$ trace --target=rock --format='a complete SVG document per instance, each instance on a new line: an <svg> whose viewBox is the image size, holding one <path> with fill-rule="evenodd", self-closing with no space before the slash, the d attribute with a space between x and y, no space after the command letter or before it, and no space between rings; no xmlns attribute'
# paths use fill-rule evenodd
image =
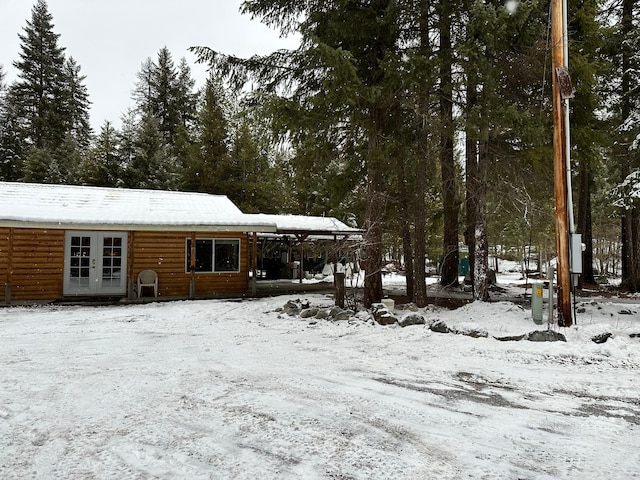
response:
<svg viewBox="0 0 640 480"><path fill-rule="evenodd" d="M497 337L493 337L497 340L502 341L520 341L524 339L526 335L524 334L522 335L513 336Z"/></svg>
<svg viewBox="0 0 640 480"><path fill-rule="evenodd" d="M343 310L332 317L336 321L341 321L348 320L356 313L352 310Z"/></svg>
<svg viewBox="0 0 640 480"><path fill-rule="evenodd" d="M476 325L469 325L461 324L454 327L450 330L454 332L453 333L461 335L469 336L473 338L488 338L488 332L483 328Z"/></svg>
<svg viewBox="0 0 640 480"><path fill-rule="evenodd" d="M425 325L426 321L422 315L416 313L412 313L399 320L399 326L404 327L415 325Z"/></svg>
<svg viewBox="0 0 640 480"><path fill-rule="evenodd" d="M557 341L562 341L566 342L566 338L563 334L549 330L544 331L534 331L527 334L526 337L527 340L536 342Z"/></svg>
<svg viewBox="0 0 640 480"><path fill-rule="evenodd" d="M398 320L394 315L387 311L383 312L375 312L377 313L373 315L377 323L381 325L392 325L398 323Z"/></svg>
<svg viewBox="0 0 640 480"><path fill-rule="evenodd" d="M295 316L299 315L301 310L299 306L296 302L292 301L288 301L284 306L281 311L291 316Z"/></svg>
<svg viewBox="0 0 640 480"><path fill-rule="evenodd" d="M318 314L319 310L318 308L305 308L307 309L303 309L300 313L300 317L303 318L310 318L314 317Z"/></svg>
<svg viewBox="0 0 640 480"><path fill-rule="evenodd" d="M628 309L624 309L620 311L619 310L619 315L634 315L634 312L632 310Z"/></svg>
<svg viewBox="0 0 640 480"><path fill-rule="evenodd" d="M395 308L397 309L395 310L402 310L414 312L418 312L420 310L419 309L415 303L408 303L406 304L396 304Z"/></svg>
<svg viewBox="0 0 640 480"><path fill-rule="evenodd" d="M343 310L342 308L338 306L333 306L329 311L329 316L335 318L338 314L342 312Z"/></svg>
<svg viewBox="0 0 640 480"><path fill-rule="evenodd" d="M605 343L608 339L612 337L612 333L608 332L606 332L596 335L591 339L594 343L599 344Z"/></svg>
<svg viewBox="0 0 640 480"><path fill-rule="evenodd" d="M441 320L437 320L429 327L431 331L433 331L437 333L450 333L451 331L444 321Z"/></svg>
<svg viewBox="0 0 640 480"><path fill-rule="evenodd" d="M372 323L373 321L373 316L366 310L361 310L356 313L354 318L359 321L368 323Z"/></svg>
<svg viewBox="0 0 640 480"><path fill-rule="evenodd" d="M374 303L371 308L372 314L376 322L381 325L390 325L398 323L398 318L391 313L386 306L382 303Z"/></svg>
<svg viewBox="0 0 640 480"><path fill-rule="evenodd" d="M327 309L319 309L316 314L315 317L315 318L320 319L326 319L330 317L330 311Z"/></svg>

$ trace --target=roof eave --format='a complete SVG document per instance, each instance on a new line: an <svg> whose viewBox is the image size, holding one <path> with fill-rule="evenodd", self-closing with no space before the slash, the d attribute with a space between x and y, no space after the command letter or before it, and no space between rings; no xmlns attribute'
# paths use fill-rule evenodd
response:
<svg viewBox="0 0 640 480"><path fill-rule="evenodd" d="M52 229L75 230L94 230L127 231L169 231L174 232L183 231L206 232L253 232L276 233L276 225L254 224L145 224L121 223L84 223L40 221L36 220L32 221L26 220L0 220L0 227L11 228L29 228Z"/></svg>

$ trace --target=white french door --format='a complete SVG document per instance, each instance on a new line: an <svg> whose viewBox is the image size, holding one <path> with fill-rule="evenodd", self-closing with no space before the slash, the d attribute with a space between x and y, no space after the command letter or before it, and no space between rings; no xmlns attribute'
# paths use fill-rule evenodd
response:
<svg viewBox="0 0 640 480"><path fill-rule="evenodd" d="M125 295L126 289L127 233L119 232L99 232L67 231L65 237L65 260L64 283L64 295Z"/></svg>

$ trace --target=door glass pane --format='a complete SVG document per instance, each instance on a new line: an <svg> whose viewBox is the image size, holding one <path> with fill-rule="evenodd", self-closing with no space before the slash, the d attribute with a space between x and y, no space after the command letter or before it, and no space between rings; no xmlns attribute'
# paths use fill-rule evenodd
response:
<svg viewBox="0 0 640 480"><path fill-rule="evenodd" d="M90 274L90 253L91 237L87 236L72 236L71 241L69 271L70 285L75 288L85 288L89 286L90 280L89 278Z"/></svg>
<svg viewBox="0 0 640 480"><path fill-rule="evenodd" d="M121 237L109 237L105 236L103 239L102 251L103 255L102 262L102 271L101 282L103 288L117 287L121 287L121 276L122 248L121 249L122 241Z"/></svg>

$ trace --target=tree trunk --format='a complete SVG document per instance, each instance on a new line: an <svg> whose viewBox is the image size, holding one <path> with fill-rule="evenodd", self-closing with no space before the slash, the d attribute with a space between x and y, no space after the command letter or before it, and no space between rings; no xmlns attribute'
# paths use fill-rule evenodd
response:
<svg viewBox="0 0 640 480"><path fill-rule="evenodd" d="M365 224L366 231L364 252L365 258L365 265L364 304L365 308L370 308L373 303L380 302L383 296L382 279L382 243L384 204L383 175L383 157L377 132L370 135L367 168L368 187L367 192L367 208ZM381 117L377 116L372 124L378 125Z"/></svg>
<svg viewBox="0 0 640 480"><path fill-rule="evenodd" d="M467 97L466 114L467 124L466 128L465 187L466 191L465 206L466 215L465 242L468 248L469 262L469 274L473 290L475 292L474 282L475 275L474 271L475 267L475 241L476 213L477 207L476 203L478 148L478 144L477 135L472 124L471 112L477 102L475 78L473 73L467 73Z"/></svg>
<svg viewBox="0 0 640 480"><path fill-rule="evenodd" d="M591 188L593 183L591 167L588 159L583 159L580 166L578 209L578 230L582 235L582 242L586 245L586 249L582 254L582 274L580 278L580 284L596 284L593 269L593 240L592 227Z"/></svg>
<svg viewBox="0 0 640 480"><path fill-rule="evenodd" d="M632 292L640 291L640 241L638 235L640 216L636 209L625 211L622 221L622 263L621 267L622 273L621 287ZM631 58L634 53L630 50L624 42L622 48L622 65L621 88L622 107L621 109L622 121L626 121L631 116L632 106ZM623 38L628 38L633 29L633 11L636 0L622 0L622 32ZM632 169L632 163L629 151L631 141L627 138L621 138L620 144L622 148L620 169L623 182ZM627 136L626 131L623 135Z"/></svg>
<svg viewBox="0 0 640 480"><path fill-rule="evenodd" d="M418 307L425 307L427 304L426 279L425 263L426 233L426 209L425 205L426 185L426 161L425 154L421 152L416 166L415 209L415 251L416 253L414 266L415 270L415 288L414 301Z"/></svg>
<svg viewBox="0 0 640 480"><path fill-rule="evenodd" d="M399 161L398 164L398 202L400 210L401 233L402 237L404 264L406 287L406 294L408 298L413 300L414 296L414 264L412 243L410 227L410 216L407 188L406 171L406 161Z"/></svg>
<svg viewBox="0 0 640 480"><path fill-rule="evenodd" d="M474 282L474 291L473 296L474 300L485 301L489 301L488 252L487 211L486 203L487 177L489 159L489 143L488 126L483 126L482 128L477 167L476 172L475 191L475 229L474 233L475 245Z"/></svg>
<svg viewBox="0 0 640 480"><path fill-rule="evenodd" d="M441 285L446 286L458 286L458 264L459 260L458 237L458 209L456 195L456 178L454 154L453 95L452 69L453 61L451 42L451 7L448 1L443 1L439 9L439 21L440 47L438 52L440 65L439 103L441 124L440 143L440 152L441 174L444 216L443 245L443 255L441 275Z"/></svg>
<svg viewBox="0 0 640 480"><path fill-rule="evenodd" d="M419 118L420 123L419 142L419 148L417 154L415 176L415 204L414 213L415 235L415 260L414 264L415 274L415 289L413 299L417 306L422 307L427 306L426 273L425 269L426 249L426 203L425 205L427 174L427 157L429 150L429 142L430 112L429 108L430 98L429 88L423 88L419 95ZM421 12L419 22L420 34L420 52L423 59L431 58L430 28L429 24L430 14L430 1L421 1Z"/></svg>

